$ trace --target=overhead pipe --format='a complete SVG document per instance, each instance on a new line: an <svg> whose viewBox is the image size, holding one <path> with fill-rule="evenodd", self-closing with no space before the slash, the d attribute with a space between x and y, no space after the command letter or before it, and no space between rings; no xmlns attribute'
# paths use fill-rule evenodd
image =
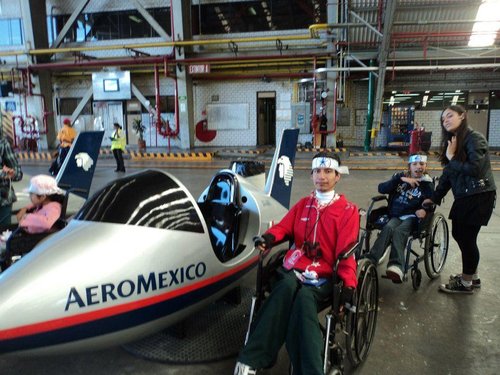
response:
<svg viewBox="0 0 500 375"><path fill-rule="evenodd" d="M65 47L41 49L35 49L11 51L1 51L0 56L31 55L51 55L59 53L86 52L108 50L136 49L141 48L149 48L170 47L177 48L200 45L209 45L234 43L238 44L243 43L276 42L277 38L281 41L296 40L311 40L310 34L277 36L271 36L244 38L207 39L203 40L189 40L175 41L172 33L172 42L165 41L159 42L125 44L109 45L97 45L81 47Z"/></svg>
<svg viewBox="0 0 500 375"><path fill-rule="evenodd" d="M489 69L493 69L500 68L500 63L482 63L483 64L451 65L437 65L433 66L429 65L405 66L391 66L386 67L386 70L395 71L423 71L427 70L432 71L457 70L462 70ZM380 67L352 67L342 68L338 67L326 68L319 68L315 70L316 73L331 72L340 72L344 71L349 72L369 72L378 71Z"/></svg>
<svg viewBox="0 0 500 375"><path fill-rule="evenodd" d="M263 79L264 75L268 78L274 78L278 79L289 78L313 78L315 74L307 72L301 72L297 73L269 73L263 74L219 74L201 75L196 77L197 81L222 80L220 79L229 80L254 79Z"/></svg>
<svg viewBox="0 0 500 375"><path fill-rule="evenodd" d="M148 57L136 58L134 57L125 59L95 60L82 62L62 63L43 63L30 65L30 70L60 70L75 69L89 67L111 66L138 65L151 65L165 63L165 57ZM275 60L281 62L297 59L299 61L309 60L315 58L327 58L331 57L331 53L315 54L307 54L299 54L287 56L275 55L263 55L239 57L232 56L228 57L206 58L208 57L197 58L175 59L173 54L167 56L168 62L173 64L208 63L243 61Z"/></svg>

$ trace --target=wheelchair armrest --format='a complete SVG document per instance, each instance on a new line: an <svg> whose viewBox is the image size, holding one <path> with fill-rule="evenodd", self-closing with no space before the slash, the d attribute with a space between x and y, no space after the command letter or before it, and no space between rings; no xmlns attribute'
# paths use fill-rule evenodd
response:
<svg viewBox="0 0 500 375"><path fill-rule="evenodd" d="M348 250L341 253L337 259L338 261L346 259L350 257L354 253L357 248L359 244L359 241L355 241L350 244L347 247Z"/></svg>
<svg viewBox="0 0 500 375"><path fill-rule="evenodd" d="M377 195L379 196L375 196L371 198L372 203L377 202L383 200L387 200L387 196L385 195Z"/></svg>
<svg viewBox="0 0 500 375"><path fill-rule="evenodd" d="M341 261L347 259L354 254L360 244L359 245L359 241L356 241L351 243L346 247L346 251L341 252L339 256L337 258L334 264L332 276L334 284L337 282L337 276L338 266Z"/></svg>

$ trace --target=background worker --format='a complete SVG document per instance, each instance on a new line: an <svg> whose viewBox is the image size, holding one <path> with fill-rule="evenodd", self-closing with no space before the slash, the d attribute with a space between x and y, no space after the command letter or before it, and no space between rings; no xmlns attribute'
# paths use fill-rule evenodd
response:
<svg viewBox="0 0 500 375"><path fill-rule="evenodd" d="M110 137L111 141L111 149L113 153L116 163L116 167L115 172L125 172L124 161L123 156L123 152L125 149L126 142L125 135L120 124L114 122L114 130L112 136Z"/></svg>
<svg viewBox="0 0 500 375"><path fill-rule="evenodd" d="M63 126L57 136L58 141L59 139L58 155L56 159L51 165L49 169L50 174L56 177L70 149L73 142L77 135L76 131L72 126L71 120L68 118L63 119Z"/></svg>

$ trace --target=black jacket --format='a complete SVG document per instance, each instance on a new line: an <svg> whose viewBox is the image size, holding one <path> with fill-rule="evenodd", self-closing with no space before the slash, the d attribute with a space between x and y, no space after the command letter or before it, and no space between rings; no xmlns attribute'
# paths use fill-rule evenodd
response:
<svg viewBox="0 0 500 375"><path fill-rule="evenodd" d="M389 217L398 217L415 214L417 210L422 208L422 202L426 199L431 197L433 193L433 185L432 178L426 174L420 179L420 185L413 188L411 185L401 180L402 177L407 177L407 172L395 173L390 180L383 182L378 185L378 191L382 194L389 194Z"/></svg>
<svg viewBox="0 0 500 375"><path fill-rule="evenodd" d="M452 159L443 169L443 173L436 188L432 200L439 205L444 197L451 188L455 199L461 198L490 191L495 191L496 187L491 169L488 144L484 136L480 133L469 129L464 140L464 146L467 157L465 162Z"/></svg>

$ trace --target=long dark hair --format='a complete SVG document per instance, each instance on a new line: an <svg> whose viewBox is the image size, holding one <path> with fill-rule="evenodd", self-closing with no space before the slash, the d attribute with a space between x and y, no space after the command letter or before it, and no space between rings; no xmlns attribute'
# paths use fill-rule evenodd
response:
<svg viewBox="0 0 500 375"><path fill-rule="evenodd" d="M446 152L449 140L451 140L453 136L456 136L456 146L457 144L456 153L453 159L463 162L466 160L467 156L466 152L464 148L464 144L465 138L469 128L467 121L467 115L466 111L462 106L458 105L453 105L446 107L442 112L440 118L442 134L441 139L439 160L443 166L450 162L446 156ZM448 132L443 125L443 115L446 110L450 110L455 112L462 116L463 118L460 124L455 133Z"/></svg>

